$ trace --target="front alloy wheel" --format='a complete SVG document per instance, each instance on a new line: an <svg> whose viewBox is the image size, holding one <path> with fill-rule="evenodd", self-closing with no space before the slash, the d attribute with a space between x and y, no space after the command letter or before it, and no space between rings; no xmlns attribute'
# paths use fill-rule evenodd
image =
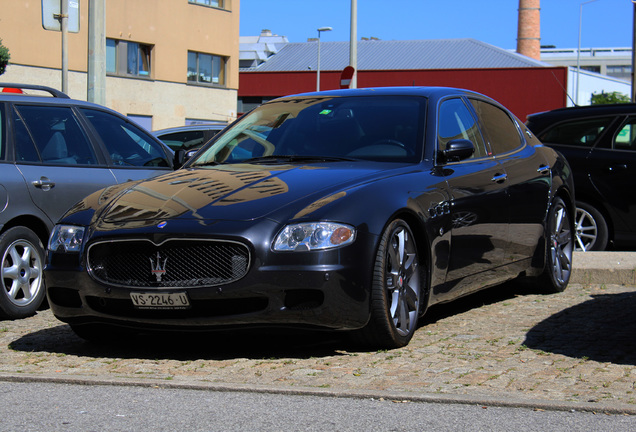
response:
<svg viewBox="0 0 636 432"><path fill-rule="evenodd" d="M0 253L2 253L2 260L0 266L2 290L0 294L0 314L5 317L11 319L23 318L35 314L44 299L43 265L44 257L43 247L39 238L29 229L22 227L15 227L6 231L0 238Z"/></svg>
<svg viewBox="0 0 636 432"><path fill-rule="evenodd" d="M570 213L562 198L555 198L549 212L547 223L547 246L545 268L543 277L545 289L550 292L562 292L566 287L569 281L572 270L572 262L574 243L572 222L570 218Z"/></svg>
<svg viewBox="0 0 636 432"><path fill-rule="evenodd" d="M399 219L390 223L382 235L375 262L371 295L371 316L369 324L362 331L366 342L377 347L394 348L405 346L411 339L416 329L420 312L422 297L420 264L415 239L407 223Z"/></svg>

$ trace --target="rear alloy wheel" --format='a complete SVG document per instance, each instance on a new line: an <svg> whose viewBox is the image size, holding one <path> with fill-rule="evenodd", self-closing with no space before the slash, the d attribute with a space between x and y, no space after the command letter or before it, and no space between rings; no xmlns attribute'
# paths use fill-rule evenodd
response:
<svg viewBox="0 0 636 432"><path fill-rule="evenodd" d="M45 297L45 292L43 276L44 249L38 236L28 228L22 227L15 227L6 231L0 238L0 253L2 253L2 259L0 267L2 290L0 294L0 314L4 317L10 319L19 319L34 315L42 303Z"/></svg>
<svg viewBox="0 0 636 432"><path fill-rule="evenodd" d="M547 246L544 273L541 278L544 291L552 293L561 292L566 288L570 278L572 270L572 259L574 247L574 239L572 222L570 218L570 212L562 199L557 197L553 202L548 215L546 231Z"/></svg>
<svg viewBox="0 0 636 432"><path fill-rule="evenodd" d="M575 249L578 251L602 251L606 249L608 242L608 230L606 221L600 212L595 208L583 202L576 202L576 217L575 221L576 229L576 242Z"/></svg>
<svg viewBox="0 0 636 432"><path fill-rule="evenodd" d="M421 283L423 279L415 239L411 231L405 221L398 219L390 223L382 235L376 257L371 293L371 315L369 324L362 330L363 341L378 348L395 348L407 345L417 328L422 299Z"/></svg>

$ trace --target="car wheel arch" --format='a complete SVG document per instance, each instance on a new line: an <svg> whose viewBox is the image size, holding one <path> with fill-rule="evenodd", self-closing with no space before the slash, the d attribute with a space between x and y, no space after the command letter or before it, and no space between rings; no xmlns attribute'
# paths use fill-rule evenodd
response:
<svg viewBox="0 0 636 432"><path fill-rule="evenodd" d="M571 204L569 209L572 213L576 210L575 198L570 191L565 187L560 187L554 195L551 200L550 205L555 198L560 198L567 204Z"/></svg>
<svg viewBox="0 0 636 432"><path fill-rule="evenodd" d="M432 261L431 250L431 241L424 222L419 216L410 209L402 209L392 214L387 220L381 231L382 233L394 221L400 219L406 223L416 238L416 245L418 253L420 257L420 265L426 265L424 279L421 284L421 289L427 291L421 297L421 302L420 317L424 314L429 304L431 279L431 265ZM376 247L376 251L379 246L379 241Z"/></svg>
<svg viewBox="0 0 636 432"><path fill-rule="evenodd" d="M353 341L367 347L378 349L392 349L407 345L419 326L419 321L428 305L428 271L422 271L429 268L429 253L421 245L422 241L417 237L423 232L414 227L418 226L411 214L397 212L387 222L379 236L374 252L373 279L369 289L370 296L369 307L369 318L365 326L350 333ZM419 283L411 284L416 277ZM420 255L424 249L425 255Z"/></svg>
<svg viewBox="0 0 636 432"><path fill-rule="evenodd" d="M532 277L539 276L544 269L548 260L547 249L546 249L549 239L545 231L542 239L538 244L531 261L531 268L525 272L525 275ZM551 208L558 199L562 200L566 206L570 215L575 215L576 210L576 206L570 190L567 187L563 186L556 190L556 192L550 196L546 209L544 221L544 230L548 226ZM576 231L575 217L570 217L570 228L572 232Z"/></svg>
<svg viewBox="0 0 636 432"><path fill-rule="evenodd" d="M48 243L48 238L51 230L43 220L33 215L21 215L8 221L4 224L0 233L1 234L12 228L21 226L29 229L35 233L40 239L45 247Z"/></svg>

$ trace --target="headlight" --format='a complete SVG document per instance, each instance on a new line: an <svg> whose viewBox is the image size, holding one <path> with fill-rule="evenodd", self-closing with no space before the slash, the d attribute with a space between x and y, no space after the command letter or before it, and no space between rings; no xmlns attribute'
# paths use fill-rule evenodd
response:
<svg viewBox="0 0 636 432"><path fill-rule="evenodd" d="M305 223L289 225L284 228L278 235L275 240L273 247L274 251L298 251L319 250L333 248L343 246L352 243L355 238L355 230L353 227L343 224L324 222L319 222L315 223Z"/></svg>
<svg viewBox="0 0 636 432"><path fill-rule="evenodd" d="M83 227L68 225L56 225L54 228L49 240L48 249L54 252L79 252L81 248L84 236L85 228Z"/></svg>

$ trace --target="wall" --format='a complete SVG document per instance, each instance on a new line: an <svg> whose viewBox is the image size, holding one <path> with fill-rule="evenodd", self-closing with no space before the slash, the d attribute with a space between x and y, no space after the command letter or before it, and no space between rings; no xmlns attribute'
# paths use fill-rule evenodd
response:
<svg viewBox="0 0 636 432"><path fill-rule="evenodd" d="M567 68L562 67L548 68L486 69L456 70L412 70L390 71L359 71L358 76L358 87L407 86L444 86L464 88L482 93L500 102L524 121L528 114L566 106ZM254 96L267 97L280 96L316 90L316 72L241 72L238 97L249 97ZM321 71L321 88L325 90L340 88L340 72L328 71Z"/></svg>
<svg viewBox="0 0 636 432"><path fill-rule="evenodd" d="M602 92L606 93L619 92L629 97L631 94L631 83L627 82L623 80L581 70L580 76L577 72L575 68L569 68L568 92L573 98L568 100L567 106L573 106L577 104L576 92L577 88L577 79L579 79L578 91L579 89L578 105L590 105L592 94L596 93L600 94Z"/></svg>
<svg viewBox="0 0 636 432"><path fill-rule="evenodd" d="M124 114L147 115L152 116L152 129L183 125L186 118L229 121L235 118L238 80L240 0L226 0L232 11L222 10L188 3L187 0L106 0L106 37L153 45L151 79L121 77L109 75L106 80L106 105ZM41 0L4 0L0 18L0 37L10 52L11 57L7 72L0 77L0 81L36 84L42 84L61 89L61 33L42 29ZM68 35L69 96L86 101L86 80L88 39L88 0L79 0L80 16L80 32ZM226 87L187 85L187 50L209 53L229 57L226 72Z"/></svg>

